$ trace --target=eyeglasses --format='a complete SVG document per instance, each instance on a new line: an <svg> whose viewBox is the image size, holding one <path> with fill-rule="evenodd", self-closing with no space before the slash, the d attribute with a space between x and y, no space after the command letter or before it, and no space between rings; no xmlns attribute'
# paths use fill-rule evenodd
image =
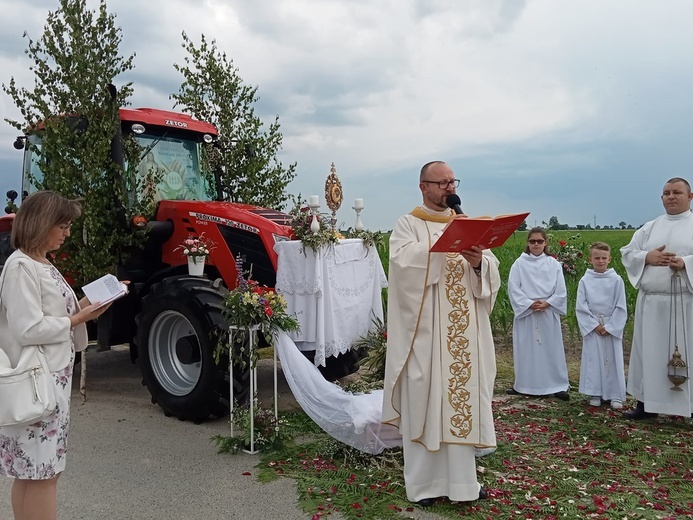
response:
<svg viewBox="0 0 693 520"><path fill-rule="evenodd" d="M528 239L528 243L533 245L546 243L544 239Z"/></svg>
<svg viewBox="0 0 693 520"><path fill-rule="evenodd" d="M453 180L434 181L430 181L424 180L420 182L426 183L437 184L440 189L446 189L447 187L451 185L455 187L459 187L460 181L459 179L451 179Z"/></svg>
<svg viewBox="0 0 693 520"><path fill-rule="evenodd" d="M58 225L59 229L61 229L64 233L64 231L68 231L71 229L72 225L72 223L67 223L69 224L62 224Z"/></svg>

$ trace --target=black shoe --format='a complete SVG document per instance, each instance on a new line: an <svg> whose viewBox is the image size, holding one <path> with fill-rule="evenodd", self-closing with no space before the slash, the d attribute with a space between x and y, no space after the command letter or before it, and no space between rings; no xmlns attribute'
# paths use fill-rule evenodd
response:
<svg viewBox="0 0 693 520"><path fill-rule="evenodd" d="M561 391L553 394L555 397L559 399L564 401L568 401L570 400L570 396L568 392L566 391Z"/></svg>
<svg viewBox="0 0 693 520"><path fill-rule="evenodd" d="M659 417L657 413L646 412L644 408L644 403L638 400L636 406L634 409L624 412L623 415L626 418L632 420L641 420L654 418Z"/></svg>
<svg viewBox="0 0 693 520"><path fill-rule="evenodd" d="M419 506L424 507L428 507L432 506L436 499L432 498L425 498L416 502Z"/></svg>
<svg viewBox="0 0 693 520"><path fill-rule="evenodd" d="M488 493L485 487L483 486L480 487L478 499L480 500L487 499L488 497Z"/></svg>
<svg viewBox="0 0 693 520"><path fill-rule="evenodd" d="M513 387L511 387L506 390L506 394L511 395L519 395L519 391L518 393Z"/></svg>

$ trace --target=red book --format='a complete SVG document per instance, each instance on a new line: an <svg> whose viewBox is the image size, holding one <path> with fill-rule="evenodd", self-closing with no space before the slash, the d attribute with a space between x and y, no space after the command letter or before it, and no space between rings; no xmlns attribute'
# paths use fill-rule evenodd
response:
<svg viewBox="0 0 693 520"><path fill-rule="evenodd" d="M486 248L500 247L525 220L529 213L519 213L521 214L501 215L494 218L489 217L469 218L455 218L449 221L444 229L442 234L430 250L432 252L459 252L463 250L469 250L474 246Z"/></svg>

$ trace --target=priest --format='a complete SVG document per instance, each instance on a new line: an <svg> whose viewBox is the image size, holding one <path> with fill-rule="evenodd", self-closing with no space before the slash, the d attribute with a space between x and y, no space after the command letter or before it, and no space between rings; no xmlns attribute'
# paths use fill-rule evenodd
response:
<svg viewBox="0 0 693 520"><path fill-rule="evenodd" d="M627 391L637 399L636 408L624 413L627 418L637 420L653 418L659 413L689 417L693 411L693 395L690 378L680 385L681 391L672 391L673 386L668 378L669 370L668 364L673 352L673 337L678 337L678 347L682 357L690 369L693 359L693 216L690 209L693 196L689 182L682 178L673 178L666 182L661 199L666 213L652 221L648 222L635 232L630 243L621 249L622 261L631 283L638 291L635 313L633 339L630 356ZM672 276L677 272L681 277L681 284L672 283Z"/></svg>
<svg viewBox="0 0 693 520"><path fill-rule="evenodd" d="M405 485L408 499L423 506L431 505L437 497L446 497L453 501L470 501L486 497L486 490L477 482L475 448L491 448L496 444L491 405L496 368L494 346L489 318L500 283L497 258L488 250L477 247L454 254L429 252L449 220L456 217L446 201L459 184L451 168L444 162L437 161L425 164L420 173L419 185L424 203L398 220L390 238L387 359L384 387L383 422L397 426L403 438Z"/></svg>

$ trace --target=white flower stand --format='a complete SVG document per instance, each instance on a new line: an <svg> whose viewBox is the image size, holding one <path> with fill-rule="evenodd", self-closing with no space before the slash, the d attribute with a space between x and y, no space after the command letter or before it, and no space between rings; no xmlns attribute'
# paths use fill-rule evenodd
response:
<svg viewBox="0 0 693 520"><path fill-rule="evenodd" d="M251 347L257 344L257 334L259 329L258 325L247 327L240 327L232 325L229 328L230 333L229 344L229 364L230 398L230 416L231 436L234 437L234 418L233 414L234 408L233 355L234 336L237 330L247 330ZM257 384L257 363L250 368L249 394L250 396L249 404L250 426L250 450L242 450L249 454L255 454L260 451L255 449L254 414L254 405L256 400ZM273 367L274 397L274 409L275 421L278 421L278 386L277 363L277 356L276 349L274 349ZM252 353L250 353L251 358L252 360Z"/></svg>

